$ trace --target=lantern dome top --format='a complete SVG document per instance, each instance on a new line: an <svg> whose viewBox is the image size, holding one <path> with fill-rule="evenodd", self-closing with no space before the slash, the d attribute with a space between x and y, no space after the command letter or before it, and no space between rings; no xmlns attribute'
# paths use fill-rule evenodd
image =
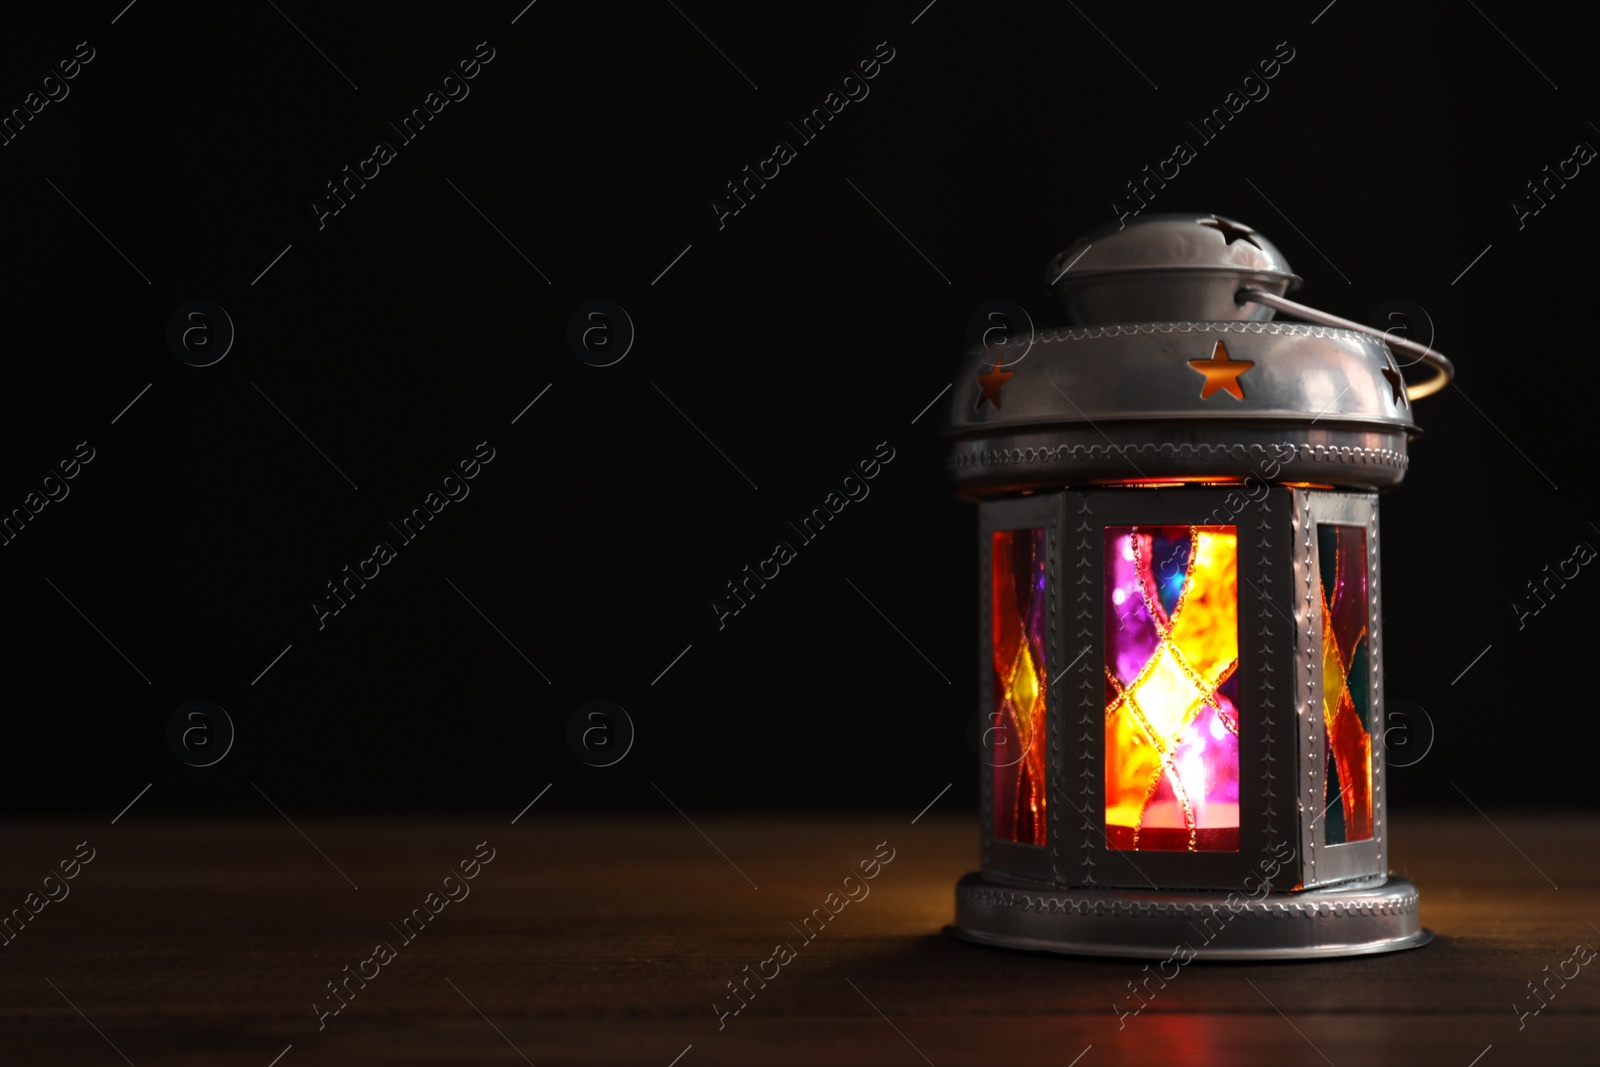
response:
<svg viewBox="0 0 1600 1067"><path fill-rule="evenodd" d="M1401 483L1407 464L1407 441L1416 434L1406 383L1392 349L1404 343L1283 298L1300 281L1274 244L1248 226L1217 215L1164 213L1090 232L1052 260L1044 280L1060 294L1077 326L1023 331L968 350L960 364L945 430L950 446L949 468L962 495L977 496L1067 485L1238 481L1252 476L1270 481L1383 490ZM1449 364L1441 355L1412 344L1436 370L1436 380L1409 388L1416 397L1448 380ZM1272 321L1279 308L1333 325Z"/></svg>
<svg viewBox="0 0 1600 1067"><path fill-rule="evenodd" d="M1085 235L1051 259L1045 278L1063 300L1070 318L1081 324L1140 321L1266 321L1274 310L1257 303L1239 304L1234 298L1241 288L1262 289L1280 296L1302 283L1277 247L1251 227L1218 215L1169 213L1141 216L1126 224L1109 224Z"/></svg>

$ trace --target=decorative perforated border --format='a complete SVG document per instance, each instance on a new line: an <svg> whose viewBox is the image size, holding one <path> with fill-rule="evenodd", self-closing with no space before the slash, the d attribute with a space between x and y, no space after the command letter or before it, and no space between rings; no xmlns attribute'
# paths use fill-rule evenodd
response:
<svg viewBox="0 0 1600 1067"><path fill-rule="evenodd" d="M1214 458L1219 455L1240 460L1269 457L1281 464L1296 460L1368 464L1405 470L1410 462L1405 452L1357 446L1339 446L1280 443L1269 446L1259 444L1159 443L1135 444L1065 444L952 452L946 466L951 471L967 468L1005 465L1093 460L1117 457Z"/></svg>
<svg viewBox="0 0 1600 1067"><path fill-rule="evenodd" d="M1086 741L1095 734L1096 717L1103 714L1103 688L1097 684L1103 666L1082 652L1085 660L1078 669L1079 684L1080 732L1076 742L1079 753L1079 807L1082 820L1082 873L1080 884L1095 885L1093 852L1098 834L1103 839L1104 831L1095 818L1102 805L1097 779L1099 762L1105 756ZM1100 528L1090 522L1091 511L1087 496L1080 495L1078 514L1077 612L1078 638L1084 650L1092 647L1095 641L1096 609L1101 603L1094 587L1091 552L1095 551L1101 537Z"/></svg>
<svg viewBox="0 0 1600 1067"><path fill-rule="evenodd" d="M1273 605L1273 582L1274 562L1269 535L1272 528L1270 499L1264 496L1258 508L1259 516L1257 525L1260 566L1255 583L1262 602L1259 612L1261 641L1256 669L1258 714L1254 717L1263 724L1261 771L1261 794L1264 823L1263 854L1275 853L1279 835L1279 814L1276 808L1276 760L1274 749L1276 731L1273 674L1273 621L1276 611Z"/></svg>
<svg viewBox="0 0 1600 1067"><path fill-rule="evenodd" d="M1272 320L1268 321L1204 321L1129 323L1082 327L1060 327L1034 331L1031 338L1011 338L989 349L1013 346L1024 347L1032 343L1066 342L1107 337L1181 333L1205 333L1259 334L1276 336L1312 337L1355 342L1364 346L1380 346L1382 342L1362 332L1319 325Z"/></svg>
<svg viewBox="0 0 1600 1067"><path fill-rule="evenodd" d="M1299 643L1296 672L1303 677L1303 687L1297 683L1296 712L1300 722L1300 766L1304 772L1299 783L1302 854L1305 859L1305 884L1314 884L1319 841L1317 827L1310 814L1318 810L1323 763L1319 760L1322 711L1317 700L1317 670L1320 665L1321 631L1320 603L1315 600L1317 596L1315 525L1308 492L1296 491L1295 523L1298 528L1296 570L1302 579L1303 593L1295 612Z"/></svg>
<svg viewBox="0 0 1600 1067"><path fill-rule="evenodd" d="M1369 603L1368 638L1369 645L1368 670L1370 721L1369 725L1374 793L1372 803L1374 818L1373 839L1379 846L1379 868L1387 870L1387 847L1385 837L1385 805L1386 755L1384 748L1384 716L1382 682L1382 621L1378 534L1378 507L1374 500L1367 523L1367 559Z"/></svg>
<svg viewBox="0 0 1600 1067"><path fill-rule="evenodd" d="M1373 902L1356 900L1332 901L1267 901L1243 900L1236 909L1224 903L1197 902L1191 903L1075 897L1057 894L1044 896L991 887L958 886L956 895L959 902L1018 911L1100 917L1156 917L1185 918L1225 914L1260 919L1311 919L1348 916L1396 916L1416 913L1419 906L1419 896L1413 888L1397 898Z"/></svg>

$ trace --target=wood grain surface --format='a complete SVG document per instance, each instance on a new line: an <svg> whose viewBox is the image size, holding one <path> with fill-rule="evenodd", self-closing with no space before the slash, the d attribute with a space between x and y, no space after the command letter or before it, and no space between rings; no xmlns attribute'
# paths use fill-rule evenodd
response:
<svg viewBox="0 0 1600 1067"><path fill-rule="evenodd" d="M1600 961L1560 984L1578 943L1600 946L1600 816L1396 813L1392 865L1418 882L1432 946L1393 955L1309 963L1188 965L1135 1016L1127 984L1142 977L1143 963L1044 956L981 948L944 938L957 877L977 864L975 818L967 814L741 818L706 815L581 819L547 816L536 807L522 817L450 821L147 822L14 824L0 828L0 910L22 909L0 951L0 1064L179 1065L552 1064L1054 1064L1476 1065L1600 1063ZM809 943L795 929L865 859L893 850L864 898L850 903ZM725 1020L713 1008L782 941L798 947L794 959ZM327 983L345 978L345 967L372 975L336 1016ZM71 880L42 881L83 843L94 852ZM1513 1005L1534 1008L1528 982L1547 990L1544 1009L1519 1019ZM396 927L418 907L431 920L403 939ZM457 866L492 849L493 858L466 882ZM380 941L393 947L388 963L367 963Z"/></svg>

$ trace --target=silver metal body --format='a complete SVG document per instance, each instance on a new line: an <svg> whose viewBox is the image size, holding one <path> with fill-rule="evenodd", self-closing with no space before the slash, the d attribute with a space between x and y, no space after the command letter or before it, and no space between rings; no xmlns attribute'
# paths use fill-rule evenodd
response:
<svg viewBox="0 0 1600 1067"><path fill-rule="evenodd" d="M1416 887L1388 876L1382 729L1372 731L1372 838L1324 844L1323 618L1317 591L1317 524L1363 527L1366 547L1369 722L1384 722L1377 493L1401 483L1408 440L1418 432L1396 363L1382 341L1357 330L1270 321L1273 308L1234 299L1243 287L1281 293L1298 282L1273 245L1244 226L1212 216L1152 216L1123 230L1090 235L1056 258L1049 274L1082 324L968 352L957 378L946 427L950 472L960 495L979 502L979 716L994 714L989 543L996 530L1044 529L1047 620L1045 707L1046 845L995 840L992 763L982 764L982 869L959 884L953 936L990 945L1081 954L1165 957L1186 943L1198 959L1345 956L1415 947L1432 937L1418 924ZM1120 850L1106 834L1106 733L1104 529L1165 524L1237 528L1240 811L1238 851ZM1214 388L1208 360L1223 360L1238 391ZM1199 945L1195 926L1221 929Z"/></svg>
<svg viewBox="0 0 1600 1067"><path fill-rule="evenodd" d="M1393 876L1373 885L1273 894L1257 900L1240 893L1057 889L976 873L963 877L956 890L956 923L945 930L953 937L990 946L1068 954L1173 960L1181 964L1189 958L1228 960L1313 958L1369 954L1419 947L1433 938L1418 922L1418 891L1409 880Z"/></svg>
<svg viewBox="0 0 1600 1067"><path fill-rule="evenodd" d="M1275 294L1255 289L1243 288L1236 295L1236 299L1244 305L1253 301L1274 309L1296 315L1322 325L1361 332L1381 339L1388 347L1409 353L1428 363L1435 375L1426 382L1407 386L1407 394L1412 400L1431 395L1448 385L1454 374L1453 363L1441 353L1425 345L1315 309Z"/></svg>
<svg viewBox="0 0 1600 1067"><path fill-rule="evenodd" d="M1139 480L1247 478L1369 488L1398 486L1407 467L1407 439L1418 433L1408 400L1383 374L1394 366L1383 343L1362 333L1297 323L1231 321L1126 323L1040 331L1033 337L968 352L958 376L948 424L949 469L961 494L975 496L1051 485L1118 484ZM1243 400L1224 393L1201 399L1201 380L1185 363L1211 357L1219 340L1233 359L1255 364L1240 377ZM983 398L978 378L996 364L1015 376L1000 386L1001 407Z"/></svg>

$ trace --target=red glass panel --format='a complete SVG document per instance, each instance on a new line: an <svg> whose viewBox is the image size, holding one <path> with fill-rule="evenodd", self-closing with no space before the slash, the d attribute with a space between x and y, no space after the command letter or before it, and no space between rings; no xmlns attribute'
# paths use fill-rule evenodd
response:
<svg viewBox="0 0 1600 1067"><path fill-rule="evenodd" d="M1365 528L1357 526L1321 524L1317 528L1320 597L1323 627L1322 659L1324 723L1327 735L1322 822L1324 842L1330 845L1373 838L1373 785L1372 781L1367 573Z"/></svg>
<svg viewBox="0 0 1600 1067"><path fill-rule="evenodd" d="M1041 846L1046 844L1046 772L1045 757L1047 676L1045 646L1046 581L1044 556L1045 530L1041 528L995 532L992 536L993 711L989 735L992 741L994 832L997 839Z"/></svg>

